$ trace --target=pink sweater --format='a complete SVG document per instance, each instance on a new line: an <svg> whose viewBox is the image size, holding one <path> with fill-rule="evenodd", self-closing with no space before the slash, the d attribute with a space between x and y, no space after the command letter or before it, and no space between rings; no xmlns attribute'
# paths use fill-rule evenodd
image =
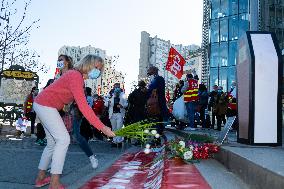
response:
<svg viewBox="0 0 284 189"><path fill-rule="evenodd" d="M52 84L45 89L35 98L34 102L44 106L55 108L58 110L61 110L65 104L69 104L75 99L79 109L86 119L95 127L100 130L104 127L104 125L95 114L92 109L88 106L86 98L83 87L84 87L84 81L82 76L80 72L75 70L68 71Z"/></svg>

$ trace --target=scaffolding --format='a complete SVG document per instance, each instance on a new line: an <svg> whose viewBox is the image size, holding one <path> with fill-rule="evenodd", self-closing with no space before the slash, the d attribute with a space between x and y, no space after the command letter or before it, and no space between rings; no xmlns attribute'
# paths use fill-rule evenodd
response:
<svg viewBox="0 0 284 189"><path fill-rule="evenodd" d="M209 52L208 54L209 48L209 38L210 20L210 0L203 0L203 16L202 35L202 42L201 46L202 64L201 80L208 88L209 84L209 59L208 61Z"/></svg>

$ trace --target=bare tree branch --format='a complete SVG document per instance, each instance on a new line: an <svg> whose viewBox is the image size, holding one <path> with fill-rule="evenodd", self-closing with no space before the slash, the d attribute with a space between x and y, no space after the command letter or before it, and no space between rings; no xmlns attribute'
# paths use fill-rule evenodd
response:
<svg viewBox="0 0 284 189"><path fill-rule="evenodd" d="M10 64L14 64L15 60L20 59L27 62L26 66L30 68L33 64L39 60L29 60L20 57L34 56L34 53L21 50L29 43L30 33L34 28L38 28L37 23L38 25L39 19L32 22L33 23L27 24L25 23L27 16L28 9L31 3L31 0L26 0L22 10L19 12L20 9L14 7L16 4L21 2L23 0L1 0L0 19L0 61L2 64L2 69L10 65ZM11 23L14 18L19 16L21 13L20 20L16 23ZM17 51L18 48L21 51ZM22 54L17 53L23 53Z"/></svg>

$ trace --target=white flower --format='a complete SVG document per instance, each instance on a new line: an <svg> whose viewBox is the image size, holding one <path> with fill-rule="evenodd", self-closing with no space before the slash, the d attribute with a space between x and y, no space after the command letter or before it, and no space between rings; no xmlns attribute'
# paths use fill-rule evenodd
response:
<svg viewBox="0 0 284 189"><path fill-rule="evenodd" d="M155 134L156 136L157 132L156 130L152 130L151 132L154 136Z"/></svg>
<svg viewBox="0 0 284 189"><path fill-rule="evenodd" d="M161 136L158 134L159 133L155 134L155 138L159 138Z"/></svg>
<svg viewBox="0 0 284 189"><path fill-rule="evenodd" d="M150 144L146 144L146 149L150 149Z"/></svg>
<svg viewBox="0 0 284 189"><path fill-rule="evenodd" d="M187 160L192 159L193 155L193 152L191 151L186 151L184 154L184 159Z"/></svg>
<svg viewBox="0 0 284 189"><path fill-rule="evenodd" d="M179 145L183 148L185 148L185 142L183 141L179 141Z"/></svg>
<svg viewBox="0 0 284 189"><path fill-rule="evenodd" d="M148 154L152 151L148 148L145 148L144 151L145 154Z"/></svg>
<svg viewBox="0 0 284 189"><path fill-rule="evenodd" d="M189 148L192 152L194 149L195 148L191 145L190 144Z"/></svg>
<svg viewBox="0 0 284 189"><path fill-rule="evenodd" d="M145 132L144 133L148 134L149 132L149 130L147 129L143 131Z"/></svg>

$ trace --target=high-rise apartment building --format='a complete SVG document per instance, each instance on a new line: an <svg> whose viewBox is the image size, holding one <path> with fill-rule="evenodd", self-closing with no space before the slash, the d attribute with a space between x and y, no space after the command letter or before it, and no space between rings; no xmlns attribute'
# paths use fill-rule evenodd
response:
<svg viewBox="0 0 284 189"><path fill-rule="evenodd" d="M185 58L186 62L184 69L184 74L188 70L195 70L199 77L201 76L201 56L191 57L191 54L201 47L194 45L190 45L186 46L180 45L175 45L170 42L170 40L165 40L161 39L156 36L154 37L150 37L150 34L142 30L141 35L140 51L139 68L139 74L138 79L147 79L147 70L151 64L159 68L159 75L163 76L165 79L167 91L168 89L170 93L173 93L175 86L179 81L176 77L166 70L165 69L169 51L172 46Z"/></svg>

